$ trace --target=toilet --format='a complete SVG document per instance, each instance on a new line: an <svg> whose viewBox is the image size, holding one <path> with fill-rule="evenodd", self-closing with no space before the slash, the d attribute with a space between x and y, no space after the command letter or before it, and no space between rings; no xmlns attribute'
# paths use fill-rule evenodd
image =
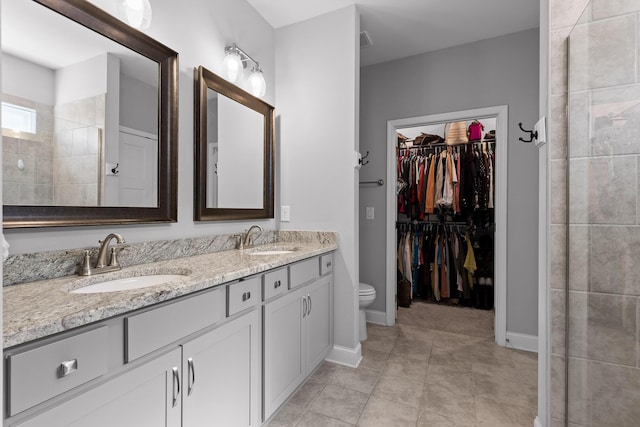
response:
<svg viewBox="0 0 640 427"><path fill-rule="evenodd" d="M366 315L365 310L372 304L376 297L376 291L371 285L364 283L359 283L359 305L360 327L360 341L363 341L367 339L366 319Z"/></svg>

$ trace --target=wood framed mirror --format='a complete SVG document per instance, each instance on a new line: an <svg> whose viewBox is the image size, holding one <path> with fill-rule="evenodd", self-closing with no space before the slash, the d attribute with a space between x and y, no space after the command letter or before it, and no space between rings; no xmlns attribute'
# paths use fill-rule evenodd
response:
<svg viewBox="0 0 640 427"><path fill-rule="evenodd" d="M177 221L177 192L178 60L176 52L128 25L87 1L81 0L36 0L26 1L2 0L3 120L5 108L14 109L18 118L26 111L32 115L34 126L31 130L3 124L3 227L10 228L121 224Z"/></svg>
<svg viewBox="0 0 640 427"><path fill-rule="evenodd" d="M199 221L211 221L274 218L274 107L200 66L195 71L195 129L194 220Z"/></svg>

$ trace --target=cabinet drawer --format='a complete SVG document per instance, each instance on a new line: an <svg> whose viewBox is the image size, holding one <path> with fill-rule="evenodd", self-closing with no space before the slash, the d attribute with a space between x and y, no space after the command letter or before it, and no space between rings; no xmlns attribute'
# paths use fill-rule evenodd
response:
<svg viewBox="0 0 640 427"><path fill-rule="evenodd" d="M333 254L327 254L320 257L320 275L330 274L333 270Z"/></svg>
<svg viewBox="0 0 640 427"><path fill-rule="evenodd" d="M105 326L29 350L7 356L8 395L8 414L12 416L46 400L100 376L104 374L107 370L108 338L108 327Z"/></svg>
<svg viewBox="0 0 640 427"><path fill-rule="evenodd" d="M288 289L288 277L286 268L282 268L277 270L269 272L264 274L263 285L263 300L265 301L276 296L281 294Z"/></svg>
<svg viewBox="0 0 640 427"><path fill-rule="evenodd" d="M125 317L126 355L127 363L131 361L200 330L216 323L224 317L225 287L206 292L131 316Z"/></svg>
<svg viewBox="0 0 640 427"><path fill-rule="evenodd" d="M298 262L290 266L290 288L292 289L303 284L318 278L319 276L318 256L310 259Z"/></svg>
<svg viewBox="0 0 640 427"><path fill-rule="evenodd" d="M228 302L227 315L231 316L254 306L260 302L261 279L260 275L249 279L228 285Z"/></svg>

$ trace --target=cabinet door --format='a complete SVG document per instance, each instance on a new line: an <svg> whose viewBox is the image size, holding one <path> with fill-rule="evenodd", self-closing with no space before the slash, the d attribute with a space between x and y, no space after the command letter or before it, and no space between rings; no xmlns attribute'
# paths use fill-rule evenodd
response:
<svg viewBox="0 0 640 427"><path fill-rule="evenodd" d="M183 348L183 427L218 426L256 426L260 425L261 331L259 310L254 310L185 344Z"/></svg>
<svg viewBox="0 0 640 427"><path fill-rule="evenodd" d="M306 288L292 292L264 305L264 381L263 385L264 391L264 420L268 419L273 413L301 383L305 377L303 306L303 292Z"/></svg>
<svg viewBox="0 0 640 427"><path fill-rule="evenodd" d="M181 352L180 347L176 349L61 404L25 422L13 425L23 427L111 427L115 426L122 427L177 427L181 425L180 373Z"/></svg>
<svg viewBox="0 0 640 427"><path fill-rule="evenodd" d="M324 277L305 288L308 304L308 313L305 319L306 370L308 374L312 371L321 363L331 350L333 341L332 330L332 316L331 312L332 292L332 277Z"/></svg>

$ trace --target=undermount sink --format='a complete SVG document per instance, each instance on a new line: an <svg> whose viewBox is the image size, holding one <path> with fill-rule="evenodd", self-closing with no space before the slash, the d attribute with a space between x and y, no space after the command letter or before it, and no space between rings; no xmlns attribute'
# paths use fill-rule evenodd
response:
<svg viewBox="0 0 640 427"><path fill-rule="evenodd" d="M94 293L113 292L130 290L165 284L188 277L186 275L178 274L151 274L149 275L145 275L109 280L80 287L69 292L72 293Z"/></svg>
<svg viewBox="0 0 640 427"><path fill-rule="evenodd" d="M255 248L247 249L245 252L250 255L260 255L264 256L275 255L281 255L285 254L292 253L299 249L295 247L257 247Z"/></svg>

